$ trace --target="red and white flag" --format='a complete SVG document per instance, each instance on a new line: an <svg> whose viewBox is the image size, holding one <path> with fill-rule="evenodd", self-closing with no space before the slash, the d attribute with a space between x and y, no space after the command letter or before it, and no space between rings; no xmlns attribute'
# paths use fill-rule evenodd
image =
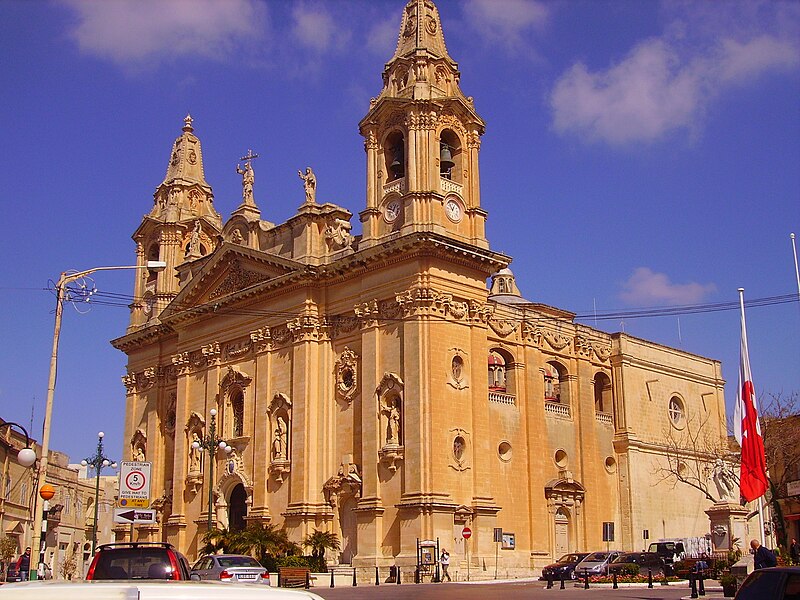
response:
<svg viewBox="0 0 800 600"><path fill-rule="evenodd" d="M740 494L743 499L750 502L764 495L768 487L764 444L758 417L758 408L750 369L743 299L741 299L741 337L739 379L734 415L734 434L741 447Z"/></svg>

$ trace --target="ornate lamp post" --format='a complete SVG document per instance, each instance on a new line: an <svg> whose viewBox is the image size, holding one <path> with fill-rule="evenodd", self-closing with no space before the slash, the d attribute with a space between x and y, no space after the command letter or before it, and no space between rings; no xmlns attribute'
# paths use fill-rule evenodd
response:
<svg viewBox="0 0 800 600"><path fill-rule="evenodd" d="M17 461L23 467L28 468L32 466L36 459L35 453L31 446L31 442L30 437L26 429L18 423L5 421L0 424L0 428L5 427L11 428L11 426L15 426L20 429L26 438L25 447L18 452Z"/></svg>
<svg viewBox="0 0 800 600"><path fill-rule="evenodd" d="M92 555L94 555L97 541L98 512L99 506L99 494L100 476L102 468L110 466L113 468L117 468L117 463L112 461L103 455L103 442L104 432L98 432L98 442L95 455L87 458L81 461L81 465L85 467L90 466L94 468L96 472L96 484L94 514L94 521L92 531Z"/></svg>
<svg viewBox="0 0 800 600"><path fill-rule="evenodd" d="M216 409L210 409L210 421L208 433L202 440L192 442L192 447L196 450L201 449L207 451L209 455L208 502L208 523L207 528L209 532L212 528L213 490L215 456L218 448L229 454L233 449L224 440L216 435Z"/></svg>
<svg viewBox="0 0 800 600"><path fill-rule="evenodd" d="M64 301L69 299L69 285L99 271L133 269L137 270L146 269L154 271L162 271L167 267L166 262L160 261L147 261L144 265L124 266L109 266L97 267L78 272L70 271L62 272L58 281L55 285L56 297L55 319L46 404L44 417L41 450L42 456L39 462L38 476L39 482L44 482L46 478L49 456L49 441L51 429L52 412L55 388L56 383L58 350ZM34 512L34 533L42 528L42 504L37 496ZM40 564L44 562L45 547L40 547Z"/></svg>

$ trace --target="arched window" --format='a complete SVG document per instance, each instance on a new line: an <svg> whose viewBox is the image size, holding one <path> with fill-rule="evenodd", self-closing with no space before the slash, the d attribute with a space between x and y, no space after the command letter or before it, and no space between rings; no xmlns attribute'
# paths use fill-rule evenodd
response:
<svg viewBox="0 0 800 600"><path fill-rule="evenodd" d="M597 373L594 378L594 395L595 409L596 413L612 413L611 380L605 373Z"/></svg>
<svg viewBox="0 0 800 600"><path fill-rule="evenodd" d="M243 393L240 389L236 389L231 394L230 400L231 416L231 433L232 437L240 437L244 435L244 397Z"/></svg>
<svg viewBox="0 0 800 600"><path fill-rule="evenodd" d="M545 364L542 371L544 382L544 400L549 402L569 404L568 385L566 385L568 374L566 368L561 364L555 361L552 361Z"/></svg>
<svg viewBox="0 0 800 600"><path fill-rule="evenodd" d="M386 139L384 146L384 159L387 176L387 183L405 176L406 169L405 164L405 142L403 134L398 131L394 131Z"/></svg>
<svg viewBox="0 0 800 600"><path fill-rule="evenodd" d="M506 369L506 362L503 356L496 351L492 350L489 354L488 359L488 371L489 391L506 392L507 388Z"/></svg>
<svg viewBox="0 0 800 600"><path fill-rule="evenodd" d="M440 177L462 183L462 147L460 138L452 130L446 129L441 132L439 152Z"/></svg>
<svg viewBox="0 0 800 600"><path fill-rule="evenodd" d="M147 254L147 261L160 261L160 253L158 244L154 243L149 248ZM147 283L151 283L156 281L158 274L157 270L147 270Z"/></svg>

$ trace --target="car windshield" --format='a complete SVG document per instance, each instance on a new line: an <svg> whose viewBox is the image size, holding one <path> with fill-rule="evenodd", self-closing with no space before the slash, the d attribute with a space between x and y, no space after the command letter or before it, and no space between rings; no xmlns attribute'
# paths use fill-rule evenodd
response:
<svg viewBox="0 0 800 600"><path fill-rule="evenodd" d="M93 576L95 580L107 579L165 579L171 575L172 571L171 563L166 549L156 548L119 548L111 550L100 551Z"/></svg>
<svg viewBox="0 0 800 600"><path fill-rule="evenodd" d="M636 562L638 554L634 554L628 553L630 554L622 554L616 558L613 562L618 563L625 563Z"/></svg>
<svg viewBox="0 0 800 600"><path fill-rule="evenodd" d="M231 556L227 557L221 557L217 558L217 561L221 567L225 568L230 567L239 567L262 568L261 564L252 558L244 556Z"/></svg>
<svg viewBox="0 0 800 600"><path fill-rule="evenodd" d="M595 552L586 557L583 562L604 562L609 555L609 553L605 552Z"/></svg>
<svg viewBox="0 0 800 600"><path fill-rule="evenodd" d="M577 562L581 560L582 556L578 554L568 554L561 557L557 562L562 563L570 563Z"/></svg>

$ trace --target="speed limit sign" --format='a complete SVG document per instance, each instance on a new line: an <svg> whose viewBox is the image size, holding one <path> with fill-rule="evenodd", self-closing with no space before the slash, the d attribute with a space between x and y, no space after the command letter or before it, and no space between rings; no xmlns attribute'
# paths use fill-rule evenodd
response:
<svg viewBox="0 0 800 600"><path fill-rule="evenodd" d="M119 498L118 503L119 507L128 508L146 508L150 506L151 499L150 495L151 471L151 463L140 461L121 462L119 486Z"/></svg>

